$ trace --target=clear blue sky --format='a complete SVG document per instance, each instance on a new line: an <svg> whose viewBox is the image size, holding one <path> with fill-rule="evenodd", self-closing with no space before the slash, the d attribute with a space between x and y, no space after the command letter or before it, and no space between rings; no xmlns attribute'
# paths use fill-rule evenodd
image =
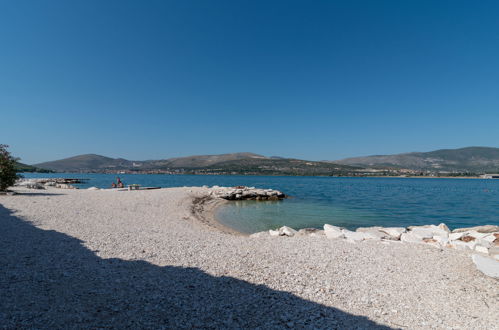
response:
<svg viewBox="0 0 499 330"><path fill-rule="evenodd" d="M137 1L0 1L0 143L11 144L11 151L29 164L87 153L139 160L198 154L211 154L242 151L315 160L479 145L499 147L499 2L493 1Z"/></svg>

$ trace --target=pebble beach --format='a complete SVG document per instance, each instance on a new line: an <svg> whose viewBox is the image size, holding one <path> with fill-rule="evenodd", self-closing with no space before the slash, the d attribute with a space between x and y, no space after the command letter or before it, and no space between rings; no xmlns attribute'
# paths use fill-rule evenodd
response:
<svg viewBox="0 0 499 330"><path fill-rule="evenodd" d="M299 235L274 237L270 235L243 235L219 224L214 217L215 209L227 201L214 197L211 188L173 188L142 191L47 189L35 190L18 187L14 196L0 196L0 219L2 227L0 242L0 327L5 328L313 328L338 329L499 329L499 281L478 271L467 251L399 241L369 240L354 243L343 239L329 239L324 235Z"/></svg>

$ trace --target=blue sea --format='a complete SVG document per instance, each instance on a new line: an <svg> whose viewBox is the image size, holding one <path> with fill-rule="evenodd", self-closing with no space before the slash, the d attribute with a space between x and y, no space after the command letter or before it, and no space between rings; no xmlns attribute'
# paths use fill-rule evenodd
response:
<svg viewBox="0 0 499 330"><path fill-rule="evenodd" d="M475 179L380 178L295 177L283 176L220 176L197 175L84 174L54 173L48 174L24 173L25 178L38 177L65 177L90 179L79 187L84 188L94 186L107 189L118 175L125 184L140 184L144 186L172 187L213 185L226 186L236 186L241 185L277 189L292 197L282 201L254 201L232 202L218 211L217 217L222 223L241 232L252 233L287 225L296 229L311 227L321 228L325 223L353 229L366 226L402 226L445 223L451 228L490 224L499 225L499 180Z"/></svg>

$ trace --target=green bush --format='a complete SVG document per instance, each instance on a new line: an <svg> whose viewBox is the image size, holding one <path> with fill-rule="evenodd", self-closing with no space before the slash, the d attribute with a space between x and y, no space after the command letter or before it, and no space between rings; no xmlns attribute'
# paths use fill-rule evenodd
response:
<svg viewBox="0 0 499 330"><path fill-rule="evenodd" d="M10 155L10 154L7 150L8 146L6 145L0 144L0 191L4 191L10 186L14 185L19 176L16 173L16 159Z"/></svg>

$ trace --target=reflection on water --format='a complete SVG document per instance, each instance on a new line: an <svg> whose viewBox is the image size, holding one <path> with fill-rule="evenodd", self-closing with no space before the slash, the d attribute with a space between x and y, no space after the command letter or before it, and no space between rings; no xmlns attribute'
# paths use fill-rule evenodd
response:
<svg viewBox="0 0 499 330"><path fill-rule="evenodd" d="M364 178L300 177L257 176L153 175L127 174L123 175L109 174L36 174L27 173L26 177L70 177L90 179L81 188L93 186L106 188L119 176L125 184L140 184L144 186L174 187L189 186L237 186L241 185L277 189L293 197L283 201L256 201L234 202L219 210L218 217L225 224L243 232L255 232L286 225L296 228L314 227L319 228L325 223L342 226L353 229L362 226L404 226L445 222L451 228L488 224L499 225L499 180L457 179Z"/></svg>

